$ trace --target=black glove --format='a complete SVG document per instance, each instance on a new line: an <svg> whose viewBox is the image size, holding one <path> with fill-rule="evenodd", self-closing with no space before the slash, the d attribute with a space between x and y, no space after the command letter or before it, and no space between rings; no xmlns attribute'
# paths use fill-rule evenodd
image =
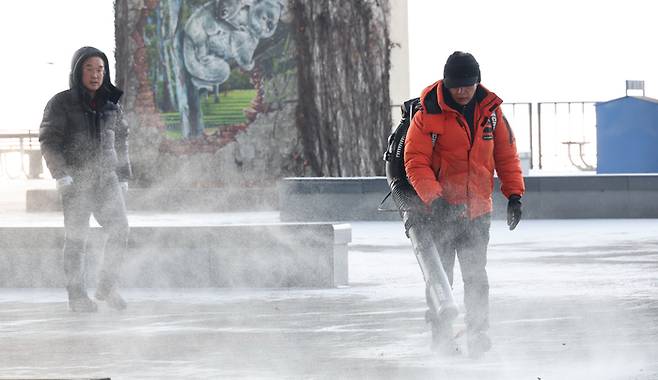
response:
<svg viewBox="0 0 658 380"><path fill-rule="evenodd" d="M433 220L446 222L453 221L460 217L463 217L466 209L464 204L455 205L448 203L444 198L440 197L433 201L429 206L431 217Z"/></svg>
<svg viewBox="0 0 658 380"><path fill-rule="evenodd" d="M517 225L521 219L522 215L522 204L520 200L522 196L516 195L510 195L507 208L507 224L510 230L514 230Z"/></svg>

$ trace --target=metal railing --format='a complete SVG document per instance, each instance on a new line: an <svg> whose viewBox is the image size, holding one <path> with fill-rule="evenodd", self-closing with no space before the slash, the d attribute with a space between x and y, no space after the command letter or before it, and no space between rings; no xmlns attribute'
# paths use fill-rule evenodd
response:
<svg viewBox="0 0 658 380"><path fill-rule="evenodd" d="M562 101L560 102L541 102L537 104L537 129L538 151L537 159L539 169L556 170L562 170L566 168L577 169L581 171L590 171L595 170L596 154L596 122L595 101Z"/></svg>
<svg viewBox="0 0 658 380"><path fill-rule="evenodd" d="M3 169L2 171L8 178L16 178L17 176L11 173L8 162L11 154L17 154L20 164L20 168L23 174L28 178L37 178L43 173L43 169L40 146L38 139L38 131L28 131L0 131L0 163ZM28 159L28 169L26 169L25 160L26 156Z"/></svg>
<svg viewBox="0 0 658 380"><path fill-rule="evenodd" d="M513 131L516 140L517 150L521 153L527 152L529 156L529 165L532 170L533 166L532 160L534 147L533 142L533 105L529 102L513 102L509 103L503 103L502 106L503 112Z"/></svg>

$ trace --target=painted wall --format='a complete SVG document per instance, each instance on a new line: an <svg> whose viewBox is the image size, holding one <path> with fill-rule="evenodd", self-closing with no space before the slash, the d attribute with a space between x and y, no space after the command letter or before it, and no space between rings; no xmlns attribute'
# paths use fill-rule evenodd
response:
<svg viewBox="0 0 658 380"><path fill-rule="evenodd" d="M389 91L390 51L388 24L390 12L388 1L356 0L352 2L296 0L116 0L117 84L126 91L123 101L129 123L134 126L131 136L131 155L138 185L170 187L274 186L277 180L287 176L340 176L375 175L384 172L380 156L390 127Z"/></svg>
<svg viewBox="0 0 658 380"><path fill-rule="evenodd" d="M117 0L117 83L127 91L124 101L127 116L134 127L131 136L131 152L138 184L144 186L218 187L236 185L274 183L278 177L295 173L305 175L297 129L294 121L297 96L295 45L290 31L291 20L286 1L270 0L183 0L157 1Z"/></svg>

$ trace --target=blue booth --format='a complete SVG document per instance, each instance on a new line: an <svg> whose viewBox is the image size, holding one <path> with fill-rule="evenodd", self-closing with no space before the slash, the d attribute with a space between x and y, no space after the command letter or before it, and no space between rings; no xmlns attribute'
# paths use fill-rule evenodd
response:
<svg viewBox="0 0 658 380"><path fill-rule="evenodd" d="M597 173L601 174L616 173L658 173L658 99L646 97L626 96L620 98L596 104L597 142Z"/></svg>

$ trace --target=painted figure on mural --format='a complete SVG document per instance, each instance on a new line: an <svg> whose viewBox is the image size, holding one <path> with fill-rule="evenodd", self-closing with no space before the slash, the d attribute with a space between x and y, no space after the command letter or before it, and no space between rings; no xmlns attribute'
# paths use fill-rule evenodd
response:
<svg viewBox="0 0 658 380"><path fill-rule="evenodd" d="M229 78L233 61L246 71L253 69L254 63L253 56L260 39L270 37L274 34L283 10L283 4L277 0L214 0L207 3L195 11L190 17L185 25L183 54L186 69L192 77L192 81L197 88L206 88L211 90L214 85L222 84Z"/></svg>
<svg viewBox="0 0 658 380"><path fill-rule="evenodd" d="M70 310L76 312L97 312L97 304L88 297L86 286L85 253L91 214L98 221L107 237L104 248L104 256L95 298L100 301L106 301L109 307L120 310L127 308L117 289L120 270L127 248L129 229L125 203L128 181L132 175L128 152L128 128L118 103L123 93L111 83L108 59L102 51L92 47L83 47L74 53L69 80L70 88L55 95L46 105L39 133L40 146L47 165L53 177L62 202L65 231L63 254L63 263Z"/></svg>

